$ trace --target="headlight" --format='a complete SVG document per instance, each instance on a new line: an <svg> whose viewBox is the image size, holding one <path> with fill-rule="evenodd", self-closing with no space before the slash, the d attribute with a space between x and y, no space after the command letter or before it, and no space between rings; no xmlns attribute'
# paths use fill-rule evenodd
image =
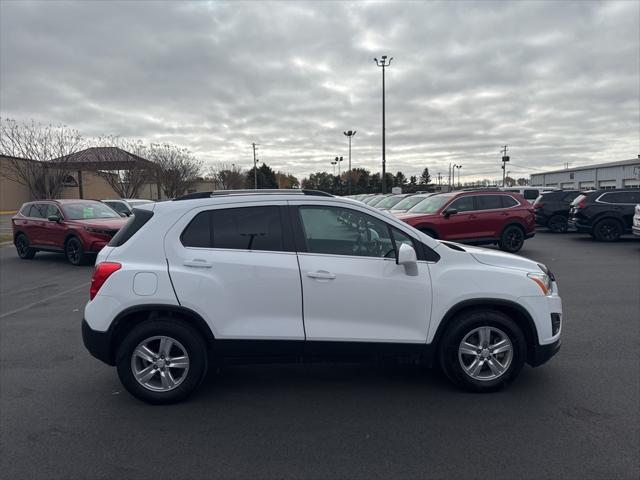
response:
<svg viewBox="0 0 640 480"><path fill-rule="evenodd" d="M98 228L90 227L84 227L86 231L97 234L106 235L110 235L110 232L107 230Z"/></svg>
<svg viewBox="0 0 640 480"><path fill-rule="evenodd" d="M527 276L532 280L539 286L542 291L544 295L550 295L552 291L552 281L549 275L542 273L528 273Z"/></svg>

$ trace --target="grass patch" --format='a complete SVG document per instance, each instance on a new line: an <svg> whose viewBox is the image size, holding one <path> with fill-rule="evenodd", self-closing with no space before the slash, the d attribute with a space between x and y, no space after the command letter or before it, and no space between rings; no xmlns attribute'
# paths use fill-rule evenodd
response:
<svg viewBox="0 0 640 480"><path fill-rule="evenodd" d="M13 235L10 233L6 233L8 234L0 234L0 243L9 242L11 242L13 239Z"/></svg>

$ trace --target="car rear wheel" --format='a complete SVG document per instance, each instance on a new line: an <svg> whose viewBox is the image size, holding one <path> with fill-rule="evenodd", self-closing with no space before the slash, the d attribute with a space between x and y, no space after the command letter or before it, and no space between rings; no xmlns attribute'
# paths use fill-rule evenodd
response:
<svg viewBox="0 0 640 480"><path fill-rule="evenodd" d="M65 243L65 255L68 261L73 265L77 266L86 264L89 258L89 257L84 251L81 241L76 237L72 237Z"/></svg>
<svg viewBox="0 0 640 480"><path fill-rule="evenodd" d="M608 242L613 242L618 240L622 234L622 228L621 223L614 219L604 219L597 222L594 227L593 233L594 238L599 241Z"/></svg>
<svg viewBox="0 0 640 480"><path fill-rule="evenodd" d="M523 230L520 226L512 225L505 228L500 238L499 244L499 248L504 251L512 253L518 252L522 247L524 243L525 239L525 235Z"/></svg>
<svg viewBox="0 0 640 480"><path fill-rule="evenodd" d="M188 325L167 320L149 320L137 326L126 336L119 348L117 358L117 369L120 380L129 393L146 402L154 404L166 404L175 403L185 399L199 386L207 371L207 351L202 337Z"/></svg>
<svg viewBox="0 0 640 480"><path fill-rule="evenodd" d="M489 310L483 311L470 311L455 318L443 336L439 352L439 361L441 369L454 384L467 390L477 392L486 392L498 390L517 376L524 364L526 357L526 340L518 324L501 312Z"/></svg>
<svg viewBox="0 0 640 480"><path fill-rule="evenodd" d="M15 244L18 255L21 259L33 259L37 251L29 246L29 242L27 237L23 234L19 234L15 240Z"/></svg>
<svg viewBox="0 0 640 480"><path fill-rule="evenodd" d="M548 222L548 227L551 232L556 233L566 233L568 229L567 217L560 215L553 215Z"/></svg>

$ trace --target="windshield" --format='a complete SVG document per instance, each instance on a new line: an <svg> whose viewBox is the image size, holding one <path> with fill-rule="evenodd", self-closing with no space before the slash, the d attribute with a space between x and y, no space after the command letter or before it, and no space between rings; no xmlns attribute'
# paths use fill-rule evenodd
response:
<svg viewBox="0 0 640 480"><path fill-rule="evenodd" d="M377 208L390 208L394 206L398 203L404 198L406 197L403 196L393 196L385 199L378 204L377 203Z"/></svg>
<svg viewBox="0 0 640 480"><path fill-rule="evenodd" d="M440 195L435 195L427 198L410 209L409 209L407 213L434 214L451 199L453 195L442 194Z"/></svg>
<svg viewBox="0 0 640 480"><path fill-rule="evenodd" d="M112 218L121 218L117 212L108 206L104 204L96 202L81 202L65 204L62 207L66 219L73 220L95 219Z"/></svg>
<svg viewBox="0 0 640 480"><path fill-rule="evenodd" d="M384 197L380 196L375 196L370 199L365 200L364 204L365 203L368 205L373 206L384 199Z"/></svg>
<svg viewBox="0 0 640 480"><path fill-rule="evenodd" d="M393 210L399 210L406 211L408 210L422 201L427 197L419 195L417 196L412 196L405 198L396 204L393 208Z"/></svg>

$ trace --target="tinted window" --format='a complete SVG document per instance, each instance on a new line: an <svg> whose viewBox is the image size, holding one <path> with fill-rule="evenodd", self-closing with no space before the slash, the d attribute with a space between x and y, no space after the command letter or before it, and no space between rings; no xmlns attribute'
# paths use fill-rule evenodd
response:
<svg viewBox="0 0 640 480"><path fill-rule="evenodd" d="M474 205L473 196L466 196L457 199L450 204L447 208L455 209L459 212L463 212L470 211L474 210Z"/></svg>
<svg viewBox="0 0 640 480"><path fill-rule="evenodd" d="M216 210L212 211L213 235L213 248L219 248L277 251L283 251L283 239L280 208L276 206L265 206Z"/></svg>
<svg viewBox="0 0 640 480"><path fill-rule="evenodd" d="M194 247L209 248L212 246L211 237L211 215L209 211L205 211L198 214L193 218L181 235L181 241L184 246L189 247ZM130 219L126 226L133 222ZM131 218L137 218L137 214L135 216Z"/></svg>
<svg viewBox="0 0 640 480"><path fill-rule="evenodd" d="M519 204L519 202L512 197L507 195L502 195L501 197L500 195L502 206L503 208L507 208L515 206Z"/></svg>
<svg viewBox="0 0 640 480"><path fill-rule="evenodd" d="M35 218L47 218L47 214L48 206L47 204L39 203L35 204L33 204L29 216Z"/></svg>
<svg viewBox="0 0 640 480"><path fill-rule="evenodd" d="M607 193L601 197L600 201L609 203L632 204L637 203L638 199L638 195L634 192L617 192L613 193Z"/></svg>
<svg viewBox="0 0 640 480"><path fill-rule="evenodd" d="M539 194L539 190L535 189L525 189L524 192L524 198L528 200L536 199L537 198Z"/></svg>
<svg viewBox="0 0 640 480"><path fill-rule="evenodd" d="M502 208L502 202L501 197L503 196L497 195L480 195L476 197L476 210L482 210L497 209Z"/></svg>
<svg viewBox="0 0 640 480"><path fill-rule="evenodd" d="M395 258L395 251L390 235L390 230L386 223L368 215L354 210L332 207L308 207L304 206L299 209L300 220L302 224L306 250L311 253L387 258ZM398 232L397 241L408 240Z"/></svg>
<svg viewBox="0 0 640 480"><path fill-rule="evenodd" d="M130 214L131 212L130 208L128 207L126 203L122 202L115 202L105 201L107 202L103 202L106 204L117 212L126 214Z"/></svg>
<svg viewBox="0 0 640 480"><path fill-rule="evenodd" d="M116 234L111 240L108 245L113 247L117 247L122 245L126 242L151 219L153 215L153 211L134 209L133 214L134 214L120 230Z"/></svg>

